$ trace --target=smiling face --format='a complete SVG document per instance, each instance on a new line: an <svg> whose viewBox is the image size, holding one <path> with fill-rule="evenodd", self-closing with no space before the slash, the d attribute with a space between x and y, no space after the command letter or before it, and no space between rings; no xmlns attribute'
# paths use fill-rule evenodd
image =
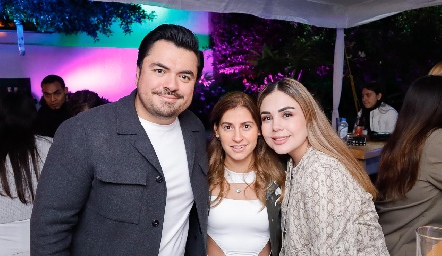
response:
<svg viewBox="0 0 442 256"><path fill-rule="evenodd" d="M254 120L249 110L244 107L238 107L229 110L224 113L220 121L218 126L214 126L215 135L219 138L223 149L225 153L225 165L230 168L234 166L246 166L248 167L252 160L253 156L253 150L256 148L259 132L258 126Z"/></svg>
<svg viewBox="0 0 442 256"><path fill-rule="evenodd" d="M303 112L299 104L292 98L283 92L276 90L265 97L262 101L260 109L262 124L261 128L262 134L267 144L278 154L289 154L297 164L308 149L307 130L307 123Z"/></svg>
<svg viewBox="0 0 442 256"><path fill-rule="evenodd" d="M378 94L374 91L364 88L362 91L362 102L365 108L371 108L375 106L378 100L380 100L380 99L382 95L381 93Z"/></svg>
<svg viewBox="0 0 442 256"><path fill-rule="evenodd" d="M196 54L192 51L177 47L173 43L163 40L159 40L153 44L148 54L143 60L142 69L137 68L137 82L138 92L135 101L135 105L138 116L146 120L159 124L169 124L173 122L179 114L189 107L193 96L194 87L196 82L198 60Z"/></svg>

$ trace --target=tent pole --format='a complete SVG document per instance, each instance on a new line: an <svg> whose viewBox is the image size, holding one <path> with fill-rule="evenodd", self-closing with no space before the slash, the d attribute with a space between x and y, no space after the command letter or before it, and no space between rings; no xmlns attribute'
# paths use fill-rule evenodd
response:
<svg viewBox="0 0 442 256"><path fill-rule="evenodd" d="M340 103L340 99L342 90L343 70L344 60L344 28L337 28L334 57L333 80L333 104L332 121L332 125L336 130L338 124L336 121L339 117L339 112L338 108Z"/></svg>

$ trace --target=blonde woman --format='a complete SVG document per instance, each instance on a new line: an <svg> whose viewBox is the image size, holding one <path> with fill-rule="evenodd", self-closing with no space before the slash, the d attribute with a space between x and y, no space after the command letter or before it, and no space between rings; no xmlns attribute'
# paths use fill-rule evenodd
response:
<svg viewBox="0 0 442 256"><path fill-rule="evenodd" d="M258 105L260 109L262 124L262 134L267 144L279 154L288 154L291 158L288 163L285 188L285 195L281 206L283 235L281 255L388 255L381 227L378 222L378 216L375 210L373 199L376 195L376 190L367 175L332 128L321 109L312 96L302 84L292 79L286 79L268 85L258 96Z"/></svg>

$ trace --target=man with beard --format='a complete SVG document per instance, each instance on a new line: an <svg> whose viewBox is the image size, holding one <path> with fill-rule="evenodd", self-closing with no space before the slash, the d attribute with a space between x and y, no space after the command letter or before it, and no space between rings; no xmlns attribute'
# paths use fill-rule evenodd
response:
<svg viewBox="0 0 442 256"><path fill-rule="evenodd" d="M65 85L64 80L60 76L56 75L48 75L42 80L41 85L43 96L40 101L41 106L38 111L35 127L36 134L44 136L53 137L59 125L67 119L71 117L67 107L66 101L66 97L68 89Z"/></svg>
<svg viewBox="0 0 442 256"><path fill-rule="evenodd" d="M40 255L204 255L207 240L208 190L207 174L208 170L204 127L199 119L187 109L191 102L195 84L202 72L203 60L195 35L188 29L175 25L160 25L143 38L139 48L136 73L137 87L131 94L114 103L94 108L63 123L56 134L41 176L31 219L31 255Z"/></svg>

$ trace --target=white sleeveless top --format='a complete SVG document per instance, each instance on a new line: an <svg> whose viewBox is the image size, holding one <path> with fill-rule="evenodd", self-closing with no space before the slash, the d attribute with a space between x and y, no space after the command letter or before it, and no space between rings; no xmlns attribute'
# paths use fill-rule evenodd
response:
<svg viewBox="0 0 442 256"><path fill-rule="evenodd" d="M236 200L223 198L222 202L217 206L210 209L208 221L208 234L216 243L226 256L255 256L259 254L266 245L270 238L268 216L265 206L261 211L262 205L258 199L254 200ZM216 196L211 196L211 200L215 200Z"/></svg>

